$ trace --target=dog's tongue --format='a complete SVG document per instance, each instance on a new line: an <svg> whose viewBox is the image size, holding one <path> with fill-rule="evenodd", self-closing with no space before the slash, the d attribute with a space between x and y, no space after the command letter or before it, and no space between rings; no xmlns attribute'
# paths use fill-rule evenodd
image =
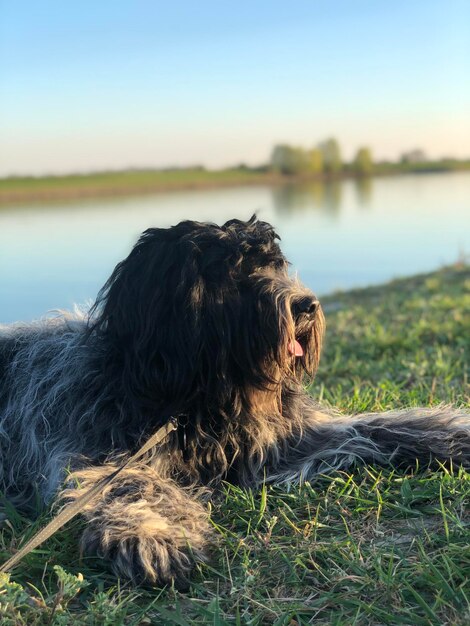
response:
<svg viewBox="0 0 470 626"><path fill-rule="evenodd" d="M296 340L289 342L288 347L289 352L293 355L297 357L303 356L303 349L300 343Z"/></svg>

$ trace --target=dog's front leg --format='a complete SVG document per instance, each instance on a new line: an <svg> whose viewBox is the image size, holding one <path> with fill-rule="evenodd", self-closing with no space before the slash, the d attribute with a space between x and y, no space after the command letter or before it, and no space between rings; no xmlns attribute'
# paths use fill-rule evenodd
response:
<svg viewBox="0 0 470 626"><path fill-rule="evenodd" d="M142 464L124 470L103 490L102 494L88 504L82 512L88 522L81 538L82 550L88 554L95 554L109 561L114 572L137 583L145 582L158 585L173 584L182 590L188 586L188 575L195 562L204 560L210 533L207 512L195 496L169 479L162 479L154 469ZM68 487L61 494L62 499L70 501L80 497L87 489L113 471L115 466L109 465L86 468L71 474ZM77 484L80 488L70 487Z"/></svg>
<svg viewBox="0 0 470 626"><path fill-rule="evenodd" d="M289 408L301 415L301 425L268 454L266 473L268 481L279 483L308 480L316 475L349 468L359 463L391 464L395 465L414 464L418 459L423 465L434 459L445 462L452 459L455 463L470 467L470 411L443 406L429 408L413 408L394 411L346 416L322 411L309 396L299 395Z"/></svg>

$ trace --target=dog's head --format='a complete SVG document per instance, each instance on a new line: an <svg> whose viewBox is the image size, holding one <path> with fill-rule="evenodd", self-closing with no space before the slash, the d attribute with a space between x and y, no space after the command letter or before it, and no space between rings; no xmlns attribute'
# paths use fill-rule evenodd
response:
<svg viewBox="0 0 470 626"><path fill-rule="evenodd" d="M303 374L313 377L319 361L323 324L321 308L314 294L288 275L288 264L278 245L278 236L270 225L253 217L249 221L231 220L222 226L185 220L170 229L152 228L144 232L127 258L119 263L100 293L94 308L94 329L113 345L114 357L125 371L125 380L131 380L134 393L157 397L182 412L201 397L206 411L212 406L220 410L253 394L257 390L271 392L278 390L287 381L299 381Z"/></svg>

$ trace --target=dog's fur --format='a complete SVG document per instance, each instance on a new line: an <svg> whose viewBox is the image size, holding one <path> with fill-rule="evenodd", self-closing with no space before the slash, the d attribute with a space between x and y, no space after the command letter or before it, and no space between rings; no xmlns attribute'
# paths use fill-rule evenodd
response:
<svg viewBox="0 0 470 626"><path fill-rule="evenodd" d="M89 314L65 314L33 324L3 327L0 336L0 485L9 500L21 509L34 510L38 497L45 503L52 500L67 476L67 467L75 472L67 481L65 497L72 500L103 476L172 416L179 416L179 429L143 463L126 470L84 510L87 522L82 541L84 550L109 558L116 573L138 581L184 586L194 559L203 559L210 534L203 501L206 494L224 479L245 486L257 486L264 480L280 484L312 479L316 474L351 467L356 461L384 463L454 459L457 463L470 464L470 413L447 407L347 416L321 409L302 387L303 377L313 377L318 364L325 320L315 296L287 273L287 262L278 245L273 227L254 218L247 222L233 220L222 226L186 221L168 229L147 229L127 258L117 265ZM296 340L303 348L303 356L293 355Z"/></svg>

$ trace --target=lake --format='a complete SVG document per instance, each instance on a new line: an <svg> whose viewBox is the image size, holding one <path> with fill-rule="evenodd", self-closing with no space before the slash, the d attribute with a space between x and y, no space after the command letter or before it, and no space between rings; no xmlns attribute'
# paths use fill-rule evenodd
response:
<svg viewBox="0 0 470 626"><path fill-rule="evenodd" d="M281 237L283 249L301 279L320 296L338 290L384 282L392 278L428 271L456 261L470 251L470 172L412 175L356 181L348 180L328 184L320 183L294 184L273 187L258 186L173 192L141 196L58 202L49 205L31 204L0 207L0 322L34 319L54 308L70 308L74 302L83 304L92 300L116 263L127 254L140 232L151 226L168 226L184 219L209 220L219 223L234 217L247 220L255 211L260 218L273 223Z"/></svg>

